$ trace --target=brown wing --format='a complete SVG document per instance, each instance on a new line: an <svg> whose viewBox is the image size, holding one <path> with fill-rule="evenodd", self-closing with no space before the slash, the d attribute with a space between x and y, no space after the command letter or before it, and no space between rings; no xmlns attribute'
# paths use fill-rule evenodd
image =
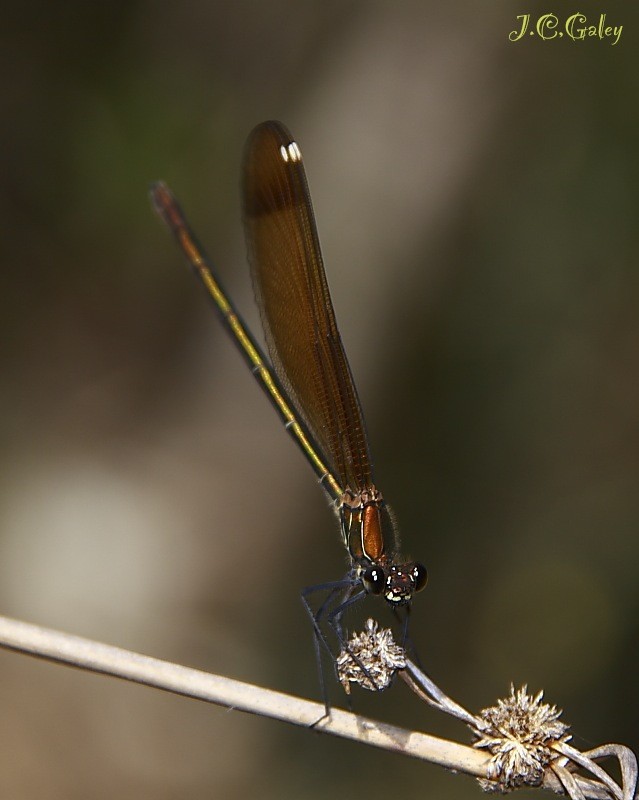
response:
<svg viewBox="0 0 639 800"><path fill-rule="evenodd" d="M317 233L300 150L285 126L277 122L265 122L255 128L247 141L244 164L243 197L246 233L254 286L271 359L278 376L289 392L293 403L343 485L357 491L372 484L371 463L360 404L338 330L323 266Z"/></svg>

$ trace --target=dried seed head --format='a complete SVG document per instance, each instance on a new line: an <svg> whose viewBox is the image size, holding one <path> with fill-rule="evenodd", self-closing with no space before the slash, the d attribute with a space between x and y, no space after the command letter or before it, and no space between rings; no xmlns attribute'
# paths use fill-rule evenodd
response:
<svg viewBox="0 0 639 800"><path fill-rule="evenodd" d="M379 691L388 687L396 671L405 667L405 650L395 643L390 629L380 629L377 622L369 618L366 622L364 631L353 635L336 659L338 677L346 693L350 694L351 689L350 684L355 683L371 691Z"/></svg>
<svg viewBox="0 0 639 800"><path fill-rule="evenodd" d="M545 768L559 755L552 746L567 741L571 738L568 732L569 726L559 721L562 711L543 702L543 691L534 696L527 695L527 685L516 691L512 685L509 698L498 700L498 705L482 710L479 715L474 747L489 750L493 756L488 767L487 780L480 780L480 784L485 791L499 791L506 792L524 785L537 786L542 782Z"/></svg>

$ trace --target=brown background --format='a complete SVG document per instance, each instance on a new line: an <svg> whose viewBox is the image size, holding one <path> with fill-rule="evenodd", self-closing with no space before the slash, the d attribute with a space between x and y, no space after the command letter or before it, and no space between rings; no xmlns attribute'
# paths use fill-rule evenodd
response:
<svg viewBox="0 0 639 800"><path fill-rule="evenodd" d="M413 634L429 673L455 698L475 710L523 682L563 707L581 748L613 739L636 746L639 482L639 151L637 11L633 3L606 2L609 22L625 25L621 42L507 41L518 13L582 12L597 19L602 7L588 2L551 9L538 2L273 2L4 3L0 36L1 383L0 612L274 688L318 697L310 630L299 600L300 587L341 576L345 558L321 491L227 339L145 197L149 180L163 177L175 188L249 323L256 325L239 216L239 163L244 136L262 118L281 118L303 146L336 311L367 416L379 484L400 518L405 552L427 563L432 583L414 605ZM296 798L414 796L479 797L473 782L397 756L4 652L0 654L0 796L8 798ZM467 732L421 707L398 685L381 697L356 696L356 708L373 716L464 740Z"/></svg>

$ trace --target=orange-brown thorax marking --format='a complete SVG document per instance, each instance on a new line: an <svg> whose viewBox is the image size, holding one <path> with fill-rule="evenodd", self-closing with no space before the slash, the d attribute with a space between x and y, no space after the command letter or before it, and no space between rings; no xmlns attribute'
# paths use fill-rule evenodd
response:
<svg viewBox="0 0 639 800"><path fill-rule="evenodd" d="M372 562L377 562L384 557L385 550L382 526L381 512L384 502L381 493L373 485L357 493L347 489L342 498L341 513L345 542L352 556L356 560L366 559Z"/></svg>
<svg viewBox="0 0 639 800"><path fill-rule="evenodd" d="M381 525L380 507L377 503L371 504L364 506L362 517L362 526L361 535L364 553L373 561L377 561L384 553L384 544Z"/></svg>

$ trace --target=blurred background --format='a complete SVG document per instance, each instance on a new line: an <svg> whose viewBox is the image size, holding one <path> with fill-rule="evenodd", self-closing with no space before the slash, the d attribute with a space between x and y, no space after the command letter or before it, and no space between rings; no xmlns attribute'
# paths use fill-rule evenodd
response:
<svg viewBox="0 0 639 800"><path fill-rule="evenodd" d="M0 613L292 693L319 698L310 627L299 599L300 588L342 576L346 563L332 514L316 481L256 386L146 198L149 181L163 177L178 195L247 321L257 330L239 211L240 158L245 136L263 118L283 119L303 148L334 305L366 414L378 484L398 515L405 553L428 564L431 584L414 602L412 634L428 672L454 698L474 711L524 683L564 709L579 748L616 740L636 748L639 520L639 111L638 8L608 1L606 24L624 25L620 41L508 41L519 14L549 12L542 3L405 2L127 2L3 3L0 39L1 352ZM314 798L415 793L458 798L479 797L474 781L366 747L0 651L0 794L12 798ZM399 684L379 697L356 693L354 708L373 717L466 741L466 730L423 707ZM598 22L602 5L584 1L564 9Z"/></svg>

